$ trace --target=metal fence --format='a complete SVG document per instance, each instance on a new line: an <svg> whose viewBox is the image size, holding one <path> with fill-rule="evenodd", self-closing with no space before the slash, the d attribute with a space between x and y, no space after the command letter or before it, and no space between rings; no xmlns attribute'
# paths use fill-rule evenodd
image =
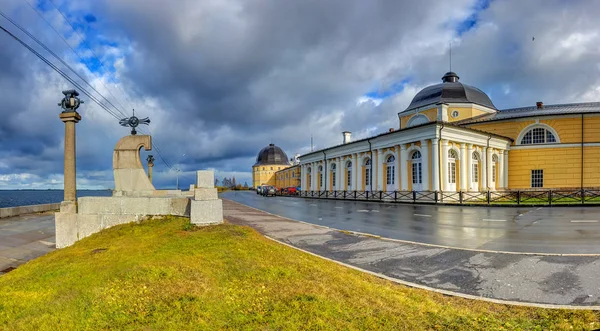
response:
<svg viewBox="0 0 600 331"><path fill-rule="evenodd" d="M438 203L470 205L561 205L584 204L600 204L600 189L581 189L577 190L526 190L467 192L418 191L304 191L291 195L278 191L277 196L292 196L308 198L387 202L410 203L425 203L434 204Z"/></svg>

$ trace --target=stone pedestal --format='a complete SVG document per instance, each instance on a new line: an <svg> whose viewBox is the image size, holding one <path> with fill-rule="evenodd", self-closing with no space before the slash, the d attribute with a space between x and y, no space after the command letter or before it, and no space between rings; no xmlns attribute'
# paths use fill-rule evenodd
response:
<svg viewBox="0 0 600 331"><path fill-rule="evenodd" d="M222 201L218 197L216 188L214 188L214 171L210 170L205 170L203 171L197 171L197 180L196 187L194 190L194 197L191 203L190 215L191 223L198 225L207 225L223 223L223 216Z"/></svg>
<svg viewBox="0 0 600 331"><path fill-rule="evenodd" d="M63 112L60 114L60 118L65 124L64 153L64 201L70 201L76 203L76 135L75 124L81 120L81 115L75 111L73 112Z"/></svg>

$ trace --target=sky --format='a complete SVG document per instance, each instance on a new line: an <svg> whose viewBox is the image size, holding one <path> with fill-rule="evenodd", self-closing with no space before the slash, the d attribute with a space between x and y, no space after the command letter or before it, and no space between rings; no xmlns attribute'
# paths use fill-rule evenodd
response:
<svg viewBox="0 0 600 331"><path fill-rule="evenodd" d="M151 117L150 127L141 129L151 133L169 167L164 163L155 150L154 184L159 188L175 188L178 171L180 188L193 183L196 169L215 169L217 179L235 176L238 183L251 182L251 169L259 150L273 142L290 156L310 152L311 135L316 149L342 143L342 131L351 131L353 140L378 134L399 126L397 113L405 109L419 89L438 83L449 68L449 51L452 44L452 67L462 82L483 89L499 109L534 105L537 100L546 104L600 101L600 1L531 0L381 1L343 0L281 0L275 1L253 0L0 0L0 10L38 39L123 113L128 117L133 108L140 117ZM59 120L61 91L74 87L6 33L0 33L0 189L62 188L64 124ZM81 121L77 126L77 184L80 189L113 188L112 151L118 139L130 133L112 116L82 93ZM9 21L0 16L0 25L6 28L91 91L79 78Z"/></svg>

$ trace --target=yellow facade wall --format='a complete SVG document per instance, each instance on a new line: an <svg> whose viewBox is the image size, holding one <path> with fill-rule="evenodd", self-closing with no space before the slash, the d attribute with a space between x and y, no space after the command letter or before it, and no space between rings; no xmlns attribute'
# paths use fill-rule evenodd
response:
<svg viewBox="0 0 600 331"><path fill-rule="evenodd" d="M438 109L439 108L435 107L417 113L404 116L400 117L400 127L401 129L406 128L408 121L413 117L420 114L424 115L431 121L436 121L438 117Z"/></svg>
<svg viewBox="0 0 600 331"><path fill-rule="evenodd" d="M511 150L509 154L509 187L512 189L531 188L531 170L538 169L544 170L544 188L576 188L581 186L581 147L570 147L568 148L548 148L517 150ZM583 171L584 179L583 187L600 187L600 174L598 170L600 166L600 147L593 147L584 147L584 167Z"/></svg>
<svg viewBox="0 0 600 331"><path fill-rule="evenodd" d="M257 166L252 166L252 186L256 188L261 185L269 185L276 186L276 172L280 170L285 169L291 167L288 165L261 165Z"/></svg>
<svg viewBox="0 0 600 331"><path fill-rule="evenodd" d="M275 183L271 184L278 188L295 187L300 186L301 175L301 171L299 166L291 166L293 167L288 167L283 170L276 172L275 177Z"/></svg>
<svg viewBox="0 0 600 331"><path fill-rule="evenodd" d="M483 111L472 106L470 107L452 107L450 104L446 110L448 121L451 122L462 120L486 114L488 114L488 112ZM458 117L453 117L451 116L453 111L458 111Z"/></svg>

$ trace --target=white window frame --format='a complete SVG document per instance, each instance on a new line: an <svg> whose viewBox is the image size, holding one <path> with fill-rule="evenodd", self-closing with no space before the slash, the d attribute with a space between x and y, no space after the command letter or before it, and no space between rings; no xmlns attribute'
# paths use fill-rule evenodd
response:
<svg viewBox="0 0 600 331"><path fill-rule="evenodd" d="M529 125L522 130L521 131L518 136L516 142L517 145L529 146L530 145L557 144L561 143L560 142L560 138L556 130L550 126L546 124L542 123L536 123ZM544 133L544 143L533 143L533 131L532 136L531 143L527 143L523 144L522 141L526 134L533 130L538 128L542 128L550 132L554 136L555 142L547 142L547 132Z"/></svg>
<svg viewBox="0 0 600 331"><path fill-rule="evenodd" d="M543 188L544 186L544 173L543 169L532 169L531 172L531 183L530 183L532 188Z"/></svg>

